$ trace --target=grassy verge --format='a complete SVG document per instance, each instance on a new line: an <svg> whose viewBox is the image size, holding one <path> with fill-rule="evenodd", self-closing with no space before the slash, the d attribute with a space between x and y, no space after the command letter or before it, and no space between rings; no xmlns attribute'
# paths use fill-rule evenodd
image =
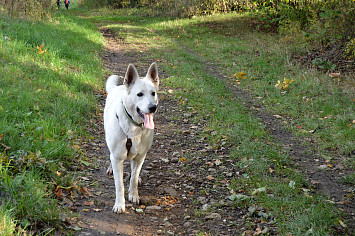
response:
<svg viewBox="0 0 355 236"><path fill-rule="evenodd" d="M180 105L196 111L199 115L196 119L208 119L209 124L204 134L210 141L214 148L228 147L231 152L223 161L232 161L240 170L240 174L232 183L234 194L230 197L235 199L235 206L247 208L256 205L266 208L275 218L282 234L301 235L309 234L316 235L325 235L335 233L334 229L342 223L340 214L337 209L311 188L311 186L298 171L292 168L287 152L268 135L263 122L250 115L250 111L240 104L240 98L234 97L221 79L207 73L206 67L215 68L227 76L227 82L247 89L268 109L274 113L284 117L285 125L303 137L310 138L319 145L318 151L322 153L324 158L351 163L354 146L354 134L352 130L354 115L352 92L348 85L351 81L345 77L339 87L327 75L311 69L304 69L290 62L289 55L292 45L283 45L276 35L258 33L248 27L249 21L248 16L230 15L221 15L175 20L164 18L150 18L133 15L129 16L126 12L111 12L100 9L100 12L90 12L92 20L116 31L123 40L133 46L131 50L160 62L161 69L170 77L164 79L163 83L172 88ZM275 86L278 82L283 83L284 79L295 80L291 83Z"/></svg>
<svg viewBox="0 0 355 236"><path fill-rule="evenodd" d="M93 24L85 20L77 18L66 12L62 11L53 15L51 19L41 22L34 22L27 20L10 20L4 16L0 16L0 141L0 178L1 212L11 212L3 217L12 217L12 221L5 222L16 222L23 228L57 227L60 211L56 209L56 202L53 193L55 187L69 187L73 182L67 174L68 167L72 165L74 160L80 160L81 156L77 149L76 140L85 135L85 127L89 122L90 116L96 112L96 101L94 92L102 87L103 67L99 55L103 45L103 39Z"/></svg>

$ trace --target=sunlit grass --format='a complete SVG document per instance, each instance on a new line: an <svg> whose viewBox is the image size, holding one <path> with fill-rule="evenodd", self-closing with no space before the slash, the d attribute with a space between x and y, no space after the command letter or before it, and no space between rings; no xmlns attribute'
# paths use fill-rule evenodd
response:
<svg viewBox="0 0 355 236"><path fill-rule="evenodd" d="M100 57L104 42L103 38L94 25L86 20L75 17L65 12L57 12L49 21L37 22L16 19L10 20L0 16L0 130L0 167L5 170L0 177L0 189L2 193L2 211L12 212L8 216L23 226L30 227L56 226L59 222L59 216L56 203L51 195L56 183L60 183L62 176L56 172L66 173L66 167L70 166L74 159L82 158L73 147L77 138L86 138L86 126L97 109L97 101L94 94L102 88L104 81L104 69Z"/></svg>

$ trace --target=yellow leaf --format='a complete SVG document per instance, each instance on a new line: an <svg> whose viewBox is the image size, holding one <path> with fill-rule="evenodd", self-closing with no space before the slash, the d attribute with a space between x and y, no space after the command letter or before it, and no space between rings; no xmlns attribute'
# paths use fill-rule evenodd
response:
<svg viewBox="0 0 355 236"><path fill-rule="evenodd" d="M181 157L180 160L181 162L185 162L187 159L185 157Z"/></svg>

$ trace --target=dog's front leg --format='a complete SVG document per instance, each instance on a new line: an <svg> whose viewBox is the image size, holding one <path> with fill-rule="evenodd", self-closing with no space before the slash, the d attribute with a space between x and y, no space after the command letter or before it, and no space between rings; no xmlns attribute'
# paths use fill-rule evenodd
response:
<svg viewBox="0 0 355 236"><path fill-rule="evenodd" d="M110 157L113 171L115 185L116 193L116 197L115 204L113 208L113 212L118 213L124 212L125 210L124 188L123 177L123 164L124 160L118 159L116 159L111 153Z"/></svg>
<svg viewBox="0 0 355 236"><path fill-rule="evenodd" d="M138 191L139 175L146 155L140 156L142 155L138 155L137 157L131 160L131 175L129 191L129 200L134 203L136 203L138 204L140 199L139 196Z"/></svg>

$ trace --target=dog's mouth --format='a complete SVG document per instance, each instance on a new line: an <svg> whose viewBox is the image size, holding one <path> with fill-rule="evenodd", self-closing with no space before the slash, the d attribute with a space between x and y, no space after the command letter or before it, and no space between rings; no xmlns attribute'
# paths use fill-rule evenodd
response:
<svg viewBox="0 0 355 236"><path fill-rule="evenodd" d="M148 129L154 129L153 113L146 113L142 112L137 106L137 112L142 118L144 122L144 127Z"/></svg>

